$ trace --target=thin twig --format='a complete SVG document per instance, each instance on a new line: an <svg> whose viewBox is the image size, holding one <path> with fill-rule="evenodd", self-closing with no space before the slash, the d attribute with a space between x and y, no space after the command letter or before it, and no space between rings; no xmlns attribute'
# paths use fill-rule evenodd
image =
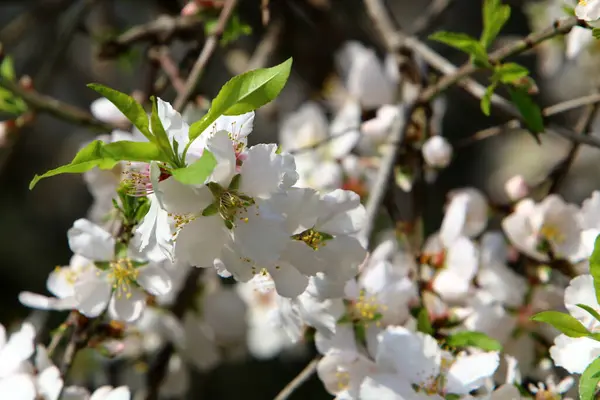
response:
<svg viewBox="0 0 600 400"><path fill-rule="evenodd" d="M282 389L274 399L275 400L286 400L316 372L318 364L321 358L317 356L291 381Z"/></svg>
<svg viewBox="0 0 600 400"><path fill-rule="evenodd" d="M145 400L157 400L159 396L160 387L167 373L168 365L175 348L172 343L166 343L159 351L151 365L146 376L147 394ZM198 280L202 272L201 268L192 267L187 277L184 285L170 310L177 319L182 319L186 311L192 302L197 292L198 286Z"/></svg>
<svg viewBox="0 0 600 400"><path fill-rule="evenodd" d="M92 116L89 112L46 95L41 94L34 90L26 90L16 83L0 76L0 87L4 88L25 101L29 107L35 111L44 112L71 123L106 132L110 132L115 129L119 129L119 126L101 121Z"/></svg>
<svg viewBox="0 0 600 400"><path fill-rule="evenodd" d="M557 193L566 178L571 167L577 156L580 147L580 143L572 142L567 156L555 167L552 170L547 179L551 182L551 183L548 193ZM595 116L598 111L598 103L594 103L586 107L583 111L575 127L574 132L583 135L588 135Z"/></svg>
<svg viewBox="0 0 600 400"><path fill-rule="evenodd" d="M188 102L197 84L200 79L204 69L218 45L219 40L234 9L237 4L237 0L228 0L225 4L221 12L215 29L207 38L199 56L190 73L185 85L184 91L178 95L174 103L174 109L182 109Z"/></svg>
<svg viewBox="0 0 600 400"><path fill-rule="evenodd" d="M425 11L421 14L413 24L410 31L415 36L420 34L427 30L431 27L435 25L443 14L448 10L453 3L453 0L432 0L432 1Z"/></svg>
<svg viewBox="0 0 600 400"><path fill-rule="evenodd" d="M571 17L564 19L555 21L551 26L541 31L532 33L523 39L509 44L495 51L489 55L489 60L492 64L500 62L510 56L516 55L534 47L538 44L559 35L568 33L573 27L583 24L575 17ZM469 62L460 67L453 74L445 76L436 83L426 88L418 99L422 102L427 102L456 83L479 70L474 64Z"/></svg>
<svg viewBox="0 0 600 400"><path fill-rule="evenodd" d="M271 22L265 34L254 51L247 65L246 70L252 70L264 67L267 63L267 59L274 51L278 44L282 29L283 23L278 19Z"/></svg>
<svg viewBox="0 0 600 400"><path fill-rule="evenodd" d="M549 117L581 107L600 103L600 94L597 93L561 102L543 109L542 113L544 117ZM461 140L454 144L455 147L460 148L471 145L479 141L499 134L507 130L518 129L521 125L519 119L512 119L506 123L481 130L469 137ZM579 140L575 143L580 143Z"/></svg>
<svg viewBox="0 0 600 400"><path fill-rule="evenodd" d="M150 49L150 57L155 60L159 63L162 69L169 78L172 85L178 94L182 93L185 89L185 83L182 78L180 73L179 68L173 60L170 54L169 48L166 46L159 46L161 47Z"/></svg>
<svg viewBox="0 0 600 400"><path fill-rule="evenodd" d="M165 44L169 43L173 38L184 38L188 36L191 38L196 38L195 33L202 31L203 24L203 20L197 16L182 16L174 17L163 15L158 18L145 24L136 26L131 28L116 38L103 42L98 53L99 57L105 59L112 59L127 51L130 47L138 43L147 41L156 43Z"/></svg>

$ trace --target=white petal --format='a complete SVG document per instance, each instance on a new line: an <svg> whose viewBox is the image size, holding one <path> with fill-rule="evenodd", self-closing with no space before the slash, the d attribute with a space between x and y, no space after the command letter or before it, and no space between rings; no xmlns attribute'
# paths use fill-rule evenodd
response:
<svg viewBox="0 0 600 400"><path fill-rule="evenodd" d="M240 219L233 230L234 246L237 251L243 256L249 258L257 264L266 265L276 261L287 244L289 237L286 233L284 222L281 216L264 207L258 207L254 206L248 208L248 210L237 215Z"/></svg>
<svg viewBox="0 0 600 400"><path fill-rule="evenodd" d="M103 386L96 389L89 399L90 400L106 400L106 396L113 390L112 386Z"/></svg>
<svg viewBox="0 0 600 400"><path fill-rule="evenodd" d="M208 133L212 133L224 130L232 134L232 138L239 142L246 143L247 141L247 136L252 132L255 113L252 111L247 113L233 116L222 115L203 132Z"/></svg>
<svg viewBox="0 0 600 400"><path fill-rule="evenodd" d="M110 299L112 290L111 285L106 277L106 272L93 269L82 274L78 279L74 287L78 310L86 316L92 318L99 316L106 308Z"/></svg>
<svg viewBox="0 0 600 400"><path fill-rule="evenodd" d="M38 375L37 380L39 395L41 395L44 400L58 400L61 391L63 386L63 381L59 370L56 366L52 366L45 369Z"/></svg>
<svg viewBox="0 0 600 400"><path fill-rule="evenodd" d="M19 331L12 334L4 347L0 351L0 377L5 377L18 371L22 363L29 359L34 353L35 328L29 323L24 323Z"/></svg>
<svg viewBox="0 0 600 400"><path fill-rule="evenodd" d="M565 51L567 59L573 59L577 57L581 51L587 49L585 48L595 40L589 29L579 26L575 26L566 36L566 51Z"/></svg>
<svg viewBox="0 0 600 400"><path fill-rule="evenodd" d="M326 266L319 257L319 253L302 241L296 240L288 240L285 248L281 255L281 259L289 263L305 275L310 276L316 275L317 273L322 271Z"/></svg>
<svg viewBox="0 0 600 400"><path fill-rule="evenodd" d="M142 288L152 295L159 296L168 294L172 288L172 284L170 276L164 269L157 265L153 264L149 264L149 265L141 267L138 270L137 282L142 286Z"/></svg>
<svg viewBox="0 0 600 400"><path fill-rule="evenodd" d="M586 338L571 338L563 334L555 338L554 345L550 349L550 355L556 366L562 367L573 374L581 374L593 360L600 356L600 343L592 339Z"/></svg>
<svg viewBox="0 0 600 400"><path fill-rule="evenodd" d="M252 197L267 198L273 193L278 191L283 182L284 176L289 176L295 174L295 165L290 155L286 154L276 154L277 149L277 145L273 144L260 144L250 147L246 153L246 157L241 168L241 172L240 191ZM291 162L283 160L290 157Z"/></svg>
<svg viewBox="0 0 600 400"><path fill-rule="evenodd" d="M346 235L359 232L362 228L366 219L366 212L365 208L361 203L357 207L342 213L339 213L323 224L320 223L319 230L333 235L337 235L341 234Z"/></svg>
<svg viewBox="0 0 600 400"><path fill-rule="evenodd" d="M86 219L79 219L74 222L73 227L68 230L67 234L70 248L73 252L95 261L106 261L113 258L115 241L111 234L99 226Z"/></svg>
<svg viewBox="0 0 600 400"><path fill-rule="evenodd" d="M106 98L102 97L93 101L90 106L90 110L92 115L103 122L121 124L126 123L129 121L122 112L111 102Z"/></svg>
<svg viewBox="0 0 600 400"><path fill-rule="evenodd" d="M35 400L37 395L36 390L35 383L32 376L25 374L16 374L6 378L0 379L0 391L3 400Z"/></svg>
<svg viewBox="0 0 600 400"><path fill-rule="evenodd" d="M361 385L360 390L360 400L416 400L420 397L411 387L409 382L402 380L398 375L381 373L368 376Z"/></svg>
<svg viewBox="0 0 600 400"><path fill-rule="evenodd" d="M56 296L60 298L72 296L75 294L73 289L74 283L73 277L76 276L76 271L73 271L69 265L68 267L59 267L52 271L49 275L47 281L47 287L50 292Z"/></svg>
<svg viewBox="0 0 600 400"><path fill-rule="evenodd" d="M483 385L485 379L491 377L499 366L499 357L498 353L490 352L458 357L448 372L446 389L448 393L459 394L467 394L473 390L477 389Z"/></svg>
<svg viewBox="0 0 600 400"><path fill-rule="evenodd" d="M198 213L203 211L214 200L208 188L204 187L197 189L179 182L173 176L158 183L156 193L160 193L163 206L167 211L174 214L183 215L191 213Z"/></svg>
<svg viewBox="0 0 600 400"><path fill-rule="evenodd" d="M274 282L277 292L280 296L292 298L300 295L306 288L308 284L308 277L302 274L294 267L286 263L282 263L274 268L267 268Z"/></svg>
<svg viewBox="0 0 600 400"><path fill-rule="evenodd" d="M64 389L62 395L61 400L90 400L90 393L85 388L76 386L69 386Z"/></svg>
<svg viewBox="0 0 600 400"><path fill-rule="evenodd" d="M234 144L228 134L228 132L223 130L224 131L218 131L207 140L207 147L216 159L217 163L208 181L215 182L226 188L230 183L236 171L236 158L234 148Z"/></svg>
<svg viewBox="0 0 600 400"><path fill-rule="evenodd" d="M223 221L219 215L205 217L199 217L185 226L179 233L176 239L175 246L175 253L177 258L183 262L188 262L195 266L204 268L213 266L214 259L219 257L222 248L229 238L229 233L226 229Z"/></svg>
<svg viewBox="0 0 600 400"><path fill-rule="evenodd" d="M174 259L172 255L173 250L172 235L171 228L168 221L169 218L168 213L161 205L154 193L148 196L150 202L150 208L135 232L140 238L140 245L139 250L142 251L146 250L151 252L153 248L158 248L161 253L170 260Z"/></svg>
<svg viewBox="0 0 600 400"><path fill-rule="evenodd" d="M402 376L405 376L412 383L419 385L431 378L435 377L439 374L441 361L441 351L438 346L437 341L432 337L419 332L415 333L403 327L388 327L385 331L380 334L378 352L376 357L377 363L380 367L390 371L395 371Z"/></svg>
<svg viewBox="0 0 600 400"><path fill-rule="evenodd" d="M326 354L329 350L334 349L351 352L357 352L357 347L353 325L349 324L338 324L336 327L336 331L334 335L329 337L319 332L315 333L315 345L317 349L322 355Z"/></svg>
<svg viewBox="0 0 600 400"><path fill-rule="evenodd" d="M44 296L42 295L30 292L21 292L19 295L19 301L24 305L28 307L45 310L65 310L77 308L77 302L74 296L62 298L62 299Z"/></svg>
<svg viewBox="0 0 600 400"><path fill-rule="evenodd" d="M105 397L101 400L130 400L131 396L131 394L129 388L125 386L121 386L114 389ZM89 399L92 400L94 399Z"/></svg>
<svg viewBox="0 0 600 400"><path fill-rule="evenodd" d="M328 146L329 152L331 157L337 159L341 158L348 154L356 145L360 137L361 109L359 104L353 101L347 101L335 117L331 123L330 130L330 135L334 138L329 141Z"/></svg>
<svg viewBox="0 0 600 400"><path fill-rule="evenodd" d="M354 237L341 235L325 242L325 246L321 246L317 252L322 265L326 268L323 272L335 279L346 281L356 276L359 267L365 260L367 253L360 241Z"/></svg>
<svg viewBox="0 0 600 400"><path fill-rule="evenodd" d="M120 295L116 293L112 296L109 306L109 312L112 318L119 321L132 322L140 318L146 306L146 297L142 290L135 287L132 287L129 292L130 296L123 294Z"/></svg>
<svg viewBox="0 0 600 400"><path fill-rule="evenodd" d="M186 144L189 142L188 135L189 127L180 114L168 103L159 98L157 100L157 109L159 118L166 132L170 142L175 141L179 143L179 154L182 154Z"/></svg>
<svg viewBox="0 0 600 400"><path fill-rule="evenodd" d="M582 304L587 305L596 310L600 310L594 286L594 281L591 275L581 275L572 279L565 291L564 297L565 301L565 305L571 315L587 325L596 321L590 314L576 306L578 304Z"/></svg>

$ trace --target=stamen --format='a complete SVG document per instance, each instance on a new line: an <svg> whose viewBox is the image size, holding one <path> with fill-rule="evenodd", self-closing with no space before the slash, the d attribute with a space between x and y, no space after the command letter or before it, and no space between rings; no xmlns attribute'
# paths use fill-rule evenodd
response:
<svg viewBox="0 0 600 400"><path fill-rule="evenodd" d="M134 266L130 259L126 258L124 259L119 259L110 263L110 270L108 277L111 281L117 296L119 298L124 294L129 299L132 295L131 290L131 286L136 280L140 272Z"/></svg>

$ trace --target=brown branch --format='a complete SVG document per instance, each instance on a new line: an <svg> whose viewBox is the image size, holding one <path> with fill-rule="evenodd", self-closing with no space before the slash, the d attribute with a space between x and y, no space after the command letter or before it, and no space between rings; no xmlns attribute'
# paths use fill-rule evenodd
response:
<svg viewBox="0 0 600 400"><path fill-rule="evenodd" d="M547 179L551 182L551 183L548 193L557 193L568 174L571 167L576 158L580 147L580 143L572 142L568 154L558 165L554 167ZM598 111L599 104L597 102L587 106L582 113L575 127L574 132L581 135L589 135L594 118Z"/></svg>
<svg viewBox="0 0 600 400"><path fill-rule="evenodd" d="M574 17L564 19L555 21L551 26L539 32L534 32L523 39L509 44L493 52L489 56L489 60L492 64L497 63L511 56L516 55L534 47L538 44L559 35L568 33L573 27L584 24ZM453 74L445 76L436 83L426 88L418 99L422 102L427 102L456 83L479 70L473 63L467 63L456 70Z"/></svg>
<svg viewBox="0 0 600 400"><path fill-rule="evenodd" d="M542 113L544 117L549 117L581 107L600 103L600 94L592 94L589 95L561 102L543 109ZM521 125L519 119L512 119L506 123L481 130L477 132L473 135L465 139L459 141L453 146L460 148L471 145L478 141L483 140L501 133L509 129L518 129ZM599 141L592 143L592 146L597 147L600 143L600 139ZM580 141L583 135L580 135L577 142L582 143Z"/></svg>
<svg viewBox="0 0 600 400"><path fill-rule="evenodd" d="M0 76L0 86L15 95L23 99L32 110L47 113L65 121L90 128L106 132L110 132L115 129L120 128L116 125L101 121L92 116L89 112L46 95L41 94L34 90L26 90L16 83Z"/></svg>
<svg viewBox="0 0 600 400"><path fill-rule="evenodd" d="M203 31L203 20L197 16L183 16L173 17L164 15L151 22L133 27L117 37L106 41L101 44L98 54L101 59L112 59L127 51L130 47L138 43L145 42L150 42L166 44L175 38L185 39L187 37L196 38L198 33Z"/></svg>
<svg viewBox="0 0 600 400"><path fill-rule="evenodd" d="M160 65L162 69L169 78L172 85L178 94L182 93L185 89L185 83L182 78L178 67L172 58L170 54L169 48L165 46L160 46L160 47L151 49L149 54L150 58L157 61Z"/></svg>
<svg viewBox="0 0 600 400"><path fill-rule="evenodd" d="M199 56L195 63L185 84L184 91L178 95L174 103L174 108L179 110L183 109L189 100L194 90L202 75L204 68L212 56L218 45L219 40L234 9L237 4L237 0L227 0L220 14L216 27L206 40Z"/></svg>
<svg viewBox="0 0 600 400"><path fill-rule="evenodd" d="M320 356L317 356L291 381L282 389L274 399L275 400L286 400L316 372L318 364L321 358Z"/></svg>
<svg viewBox="0 0 600 400"><path fill-rule="evenodd" d="M417 35L427 30L438 22L438 21L442 16L450 7L453 3L453 0L432 0L432 1L425 11L421 14L413 24L410 30L413 35Z"/></svg>

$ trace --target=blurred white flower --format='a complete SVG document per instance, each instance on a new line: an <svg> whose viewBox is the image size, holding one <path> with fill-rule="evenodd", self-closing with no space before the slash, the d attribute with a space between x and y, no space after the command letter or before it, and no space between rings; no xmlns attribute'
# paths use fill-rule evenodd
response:
<svg viewBox="0 0 600 400"><path fill-rule="evenodd" d="M325 388L329 393L336 396L336 399L362 399L362 393L359 397L359 392L361 384L366 376L373 372L376 368L374 363L366 357L355 351L343 351L332 349L326 353L317 366L317 373ZM385 399L383 396L378 399Z"/></svg>
<svg viewBox="0 0 600 400"><path fill-rule="evenodd" d="M474 188L466 188L454 191L449 194L450 202L446 209L440 230L440 237L445 247L449 247L453 241L462 236L472 238L478 235L484 230L487 225L488 217L488 206L485 196L478 190Z"/></svg>
<svg viewBox="0 0 600 400"><path fill-rule="evenodd" d="M562 367L571 373L576 374L581 374L590 363L600 355L600 342L587 337L573 338L561 334L554 340L554 345L550 349L550 354L556 366ZM588 306L595 310L600 310L600 306L596 297L594 286L594 281L591 275L581 275L573 279L565 291L564 299L565 305L570 314L584 325L589 330L596 333L600 332L600 323L586 311L578 307L577 304L583 304Z"/></svg>
<svg viewBox="0 0 600 400"><path fill-rule="evenodd" d="M515 175L506 181L504 188L505 192L510 200L515 201L523 199L529 195L529 187L523 176L519 175Z"/></svg>
<svg viewBox="0 0 600 400"><path fill-rule="evenodd" d="M550 195L537 205L532 199L524 199L517 204L513 213L502 220L502 227L513 245L523 253L540 261L549 261L549 251L557 258L573 260L579 258L581 241L580 240L581 229L579 219L579 209L574 205L566 203L557 195Z"/></svg>
<svg viewBox="0 0 600 400"><path fill-rule="evenodd" d="M425 162L430 166L436 168L444 168L448 166L451 160L453 152L452 146L450 144L443 136L436 135L429 138L422 146L422 152Z"/></svg>
<svg viewBox="0 0 600 400"><path fill-rule="evenodd" d="M472 289L472 281L477 271L479 263L479 250L474 242L466 237L459 237L453 241L447 250L444 266L435 276L433 283L433 290L437 293L446 301L454 302L462 300L469 295Z"/></svg>
<svg viewBox="0 0 600 400"><path fill-rule="evenodd" d="M575 8L575 13L578 18L587 21L594 21L600 19L600 0L579 0L578 4Z"/></svg>
<svg viewBox="0 0 600 400"><path fill-rule="evenodd" d="M106 98L102 97L95 100L91 103L90 108L92 115L96 118L102 121L107 123L118 124L128 124L129 121L125 115L109 100Z"/></svg>
<svg viewBox="0 0 600 400"><path fill-rule="evenodd" d="M595 41L595 40L590 29L584 27L576 26L571 29L571 30L566 36L566 47L565 54L568 59L574 59L584 50L591 44Z"/></svg>

